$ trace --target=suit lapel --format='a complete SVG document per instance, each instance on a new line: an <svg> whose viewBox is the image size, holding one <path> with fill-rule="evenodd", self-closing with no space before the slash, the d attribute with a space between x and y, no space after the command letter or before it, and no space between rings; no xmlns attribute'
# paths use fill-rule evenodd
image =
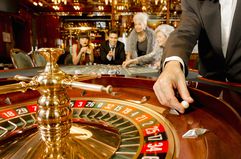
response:
<svg viewBox="0 0 241 159"><path fill-rule="evenodd" d="M108 40L107 44L106 48L107 46L108 52L111 50L109 40Z"/></svg>
<svg viewBox="0 0 241 159"><path fill-rule="evenodd" d="M235 47L240 40L241 38L241 33L240 29L241 25L241 1L239 0L237 0L237 4L233 19L230 35L227 51L226 58L226 60L229 60L232 56L235 51L234 52L235 48Z"/></svg>
<svg viewBox="0 0 241 159"><path fill-rule="evenodd" d="M209 1L203 1L203 2L201 5L200 12L202 15L203 19L203 23L208 36L209 36L210 41L212 44L212 45L216 51L217 52L221 54L222 54L221 39L221 19L220 10L220 6L219 2Z"/></svg>

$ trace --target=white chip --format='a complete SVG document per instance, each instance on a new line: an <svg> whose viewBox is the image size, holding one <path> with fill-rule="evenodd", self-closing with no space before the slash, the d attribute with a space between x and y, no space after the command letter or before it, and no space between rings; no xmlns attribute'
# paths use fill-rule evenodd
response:
<svg viewBox="0 0 241 159"><path fill-rule="evenodd" d="M181 103L184 108L187 109L189 107L189 103L186 101L182 101Z"/></svg>

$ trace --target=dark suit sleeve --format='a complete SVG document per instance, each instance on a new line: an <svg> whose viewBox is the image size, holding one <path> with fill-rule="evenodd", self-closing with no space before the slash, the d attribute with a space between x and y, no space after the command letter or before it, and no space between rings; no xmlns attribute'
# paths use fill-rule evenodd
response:
<svg viewBox="0 0 241 159"><path fill-rule="evenodd" d="M107 44L106 40L105 42L101 43L100 49L101 63L104 64L108 64L109 61L106 57L109 51L109 49L107 45Z"/></svg>
<svg viewBox="0 0 241 159"><path fill-rule="evenodd" d="M183 0L182 1L182 11L181 20L179 25L177 29L176 28L174 32L172 32L167 41L166 44L164 51L163 58L162 57L163 61L168 57L173 56L178 56L183 59L184 62L186 66L185 65L186 72L187 74L187 69L189 57L191 55L193 48L197 42L200 33L201 27L201 23L197 14L194 12L198 10L198 8L197 1Z"/></svg>
<svg viewBox="0 0 241 159"><path fill-rule="evenodd" d="M114 62L116 65L120 65L124 62L122 61L125 61L126 56L125 51L125 47L124 43L123 43L119 41L117 43L116 53L116 57Z"/></svg>

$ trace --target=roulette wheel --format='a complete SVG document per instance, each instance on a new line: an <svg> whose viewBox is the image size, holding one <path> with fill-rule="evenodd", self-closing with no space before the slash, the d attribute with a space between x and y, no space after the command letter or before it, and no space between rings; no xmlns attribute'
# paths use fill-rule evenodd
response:
<svg viewBox="0 0 241 159"><path fill-rule="evenodd" d="M74 158L145 158L149 157L168 158L174 158L178 147L175 142L176 134L171 131L172 127L169 122L158 113L152 110L135 103L121 100L106 98L76 98L71 101L73 114L72 115L72 126L70 130L70 135L68 144L72 145L71 148L75 146L79 148ZM6 138L2 147L2 155L11 156L10 158L15 158L19 157L24 158L38 158L39 156L44 157L39 154L37 157L38 149L36 154L32 155L32 151L28 152L32 147L38 147L44 151L43 145L35 142L40 141L40 135L36 128L37 124L36 113L37 107L36 103L30 102L15 106L13 106L9 109L0 111L2 117L0 131L2 138ZM10 149L19 149L15 152L8 151ZM11 141L13 140L18 141L18 142Z"/></svg>
<svg viewBox="0 0 241 159"><path fill-rule="evenodd" d="M0 155L4 158L99 158L130 159L128 158L153 159L167 159L171 158L192 159L202 159L206 158L213 159L240 158L241 154L240 150L241 144L241 121L239 113L230 104L215 96L197 87L197 82L189 83L189 89L195 101L187 110L185 114L181 115L175 115L170 113L169 109L159 104L152 89L155 80L147 78L128 78L121 76L104 76L100 78L90 75L77 77L69 76L59 70L53 62L44 68L51 67L50 72L43 72L39 75L31 78L17 77L25 82L16 83L0 87L1 97L2 101L0 109ZM183 134L192 128L204 128L208 130L206 134L193 138L182 138ZM50 50L54 60L59 51L54 50ZM49 50L44 50L44 55L48 57ZM23 93L14 91L25 91L28 88L33 89Z"/></svg>

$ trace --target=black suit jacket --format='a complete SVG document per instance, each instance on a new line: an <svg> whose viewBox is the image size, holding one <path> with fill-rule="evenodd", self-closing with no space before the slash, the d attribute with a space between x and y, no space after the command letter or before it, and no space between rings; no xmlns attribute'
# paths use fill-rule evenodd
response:
<svg viewBox="0 0 241 159"><path fill-rule="evenodd" d="M115 51L115 60L112 59L110 62L106 57L109 52L111 49L109 45L109 41L108 40L101 43L100 49L101 61L102 64L104 64L121 65L125 59L125 48L124 43L123 43L119 41L118 40L116 46Z"/></svg>
<svg viewBox="0 0 241 159"><path fill-rule="evenodd" d="M237 0L237 4L232 25L227 51L226 57L225 59L222 51L221 38L221 24L220 5L218 1L210 0L182 0L182 12L181 21L179 27L172 33L167 42L164 53L164 57L174 56L178 56L182 58L186 66L188 65L188 60L193 48L197 41L199 46L199 71L201 75L207 78L219 80L225 80L226 78L230 81L235 82L241 82L241 15L241 1Z"/></svg>

